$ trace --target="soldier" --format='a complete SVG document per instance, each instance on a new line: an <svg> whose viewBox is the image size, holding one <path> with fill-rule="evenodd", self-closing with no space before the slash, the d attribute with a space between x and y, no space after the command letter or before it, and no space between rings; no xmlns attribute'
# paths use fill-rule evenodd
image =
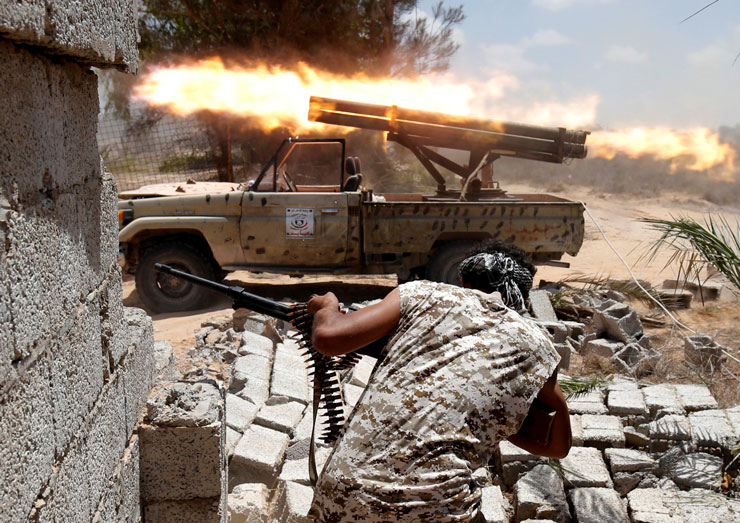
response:
<svg viewBox="0 0 740 523"><path fill-rule="evenodd" d="M428 281L414 281L400 285L378 303L351 314L342 314L332 293L310 299L307 309L314 315L313 338L314 348L329 356L351 352L389 334L389 340L364 392L351 416L318 481L311 515L325 522L359 521L417 522L484 521L480 511L481 493L471 473L489 462L499 441L506 439L537 455L563 458L572 446L568 409L556 380L559 358L546 334L535 324L515 312L524 307L535 270L519 249L488 243L481 246L460 264L461 287Z"/></svg>

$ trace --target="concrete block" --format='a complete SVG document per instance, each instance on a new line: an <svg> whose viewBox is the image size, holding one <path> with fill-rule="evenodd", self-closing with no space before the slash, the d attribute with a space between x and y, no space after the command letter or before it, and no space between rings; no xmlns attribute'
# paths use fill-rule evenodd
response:
<svg viewBox="0 0 740 523"><path fill-rule="evenodd" d="M603 414L607 414L607 408L604 402L604 395L602 391L596 390L585 394L580 394L567 400L568 407L571 414L591 414L596 415Z"/></svg>
<svg viewBox="0 0 740 523"><path fill-rule="evenodd" d="M650 445L650 440L649 436L642 433L633 427L629 426L624 428L625 442L626 446L637 448L646 448Z"/></svg>
<svg viewBox="0 0 740 523"><path fill-rule="evenodd" d="M594 313L593 324L597 331L606 332L612 339L627 343L633 339L638 338L643 332L642 325L636 310L628 305L621 303L616 303L606 308L598 310Z"/></svg>
<svg viewBox="0 0 740 523"><path fill-rule="evenodd" d="M692 453L679 456L674 460L661 461L661 466L665 466L663 472L669 477L678 485L685 488L698 488L716 491L719 490L722 482L723 462L722 458L704 453Z"/></svg>
<svg viewBox="0 0 740 523"><path fill-rule="evenodd" d="M684 358L690 363L697 366L713 369L719 367L724 359L723 350L726 348L718 344L713 337L703 334L696 334L686 337L684 345Z"/></svg>
<svg viewBox="0 0 740 523"><path fill-rule="evenodd" d="M289 441L289 437L284 433L253 424L242 437L235 450L230 462L230 486L242 483L264 483L270 487L274 485L278 476Z"/></svg>
<svg viewBox="0 0 740 523"><path fill-rule="evenodd" d="M281 522L300 523L309 523L308 513L311 507L314 493L312 487L301 485L297 483L287 482L281 492L277 504L276 511L278 515L277 521Z"/></svg>
<svg viewBox="0 0 740 523"><path fill-rule="evenodd" d="M625 496L634 489L639 487L641 483L648 474L641 472L617 472L612 474L612 478L614 485L614 490L621 496Z"/></svg>
<svg viewBox="0 0 740 523"><path fill-rule="evenodd" d="M538 465L517 481L514 490L516 502L516 520L518 521L529 518L538 519L550 519L554 521L565 522L571 520L563 486L563 481L556 471L546 465Z"/></svg>
<svg viewBox="0 0 740 523"><path fill-rule="evenodd" d="M139 437L133 434L113 474L112 480L105 487L104 494L92 519L92 523L121 522L138 522L141 517L140 492L139 485L140 476L139 463Z"/></svg>
<svg viewBox="0 0 740 523"><path fill-rule="evenodd" d="M350 383L343 384L343 395L346 405L353 408L356 406L363 393L365 389L364 388Z"/></svg>
<svg viewBox="0 0 740 523"><path fill-rule="evenodd" d="M292 401L283 404L271 405L263 405L257 414L254 422L265 427L285 433L291 436L301 420L306 409L306 405L302 403Z"/></svg>
<svg viewBox="0 0 740 523"><path fill-rule="evenodd" d="M377 363L377 359L367 355L363 355L359 362L352 368L352 376L349 382L349 384L365 388L368 383L373 370Z"/></svg>
<svg viewBox="0 0 740 523"><path fill-rule="evenodd" d="M310 486L309 465L309 459L308 456L297 460L286 460L283 465L282 469L279 476L279 489L284 482L295 482L303 485ZM317 472L320 474L333 449L326 447L316 448L315 455Z"/></svg>
<svg viewBox="0 0 740 523"><path fill-rule="evenodd" d="M287 372L273 371L270 386L270 394L268 399L268 403L273 404L291 401L295 401L307 405L310 400L308 383L305 368L303 375L293 372Z"/></svg>
<svg viewBox="0 0 740 523"><path fill-rule="evenodd" d="M232 319L234 329L239 332L249 332L272 339L276 341L282 338L279 333L281 327L277 324L282 322L273 318L242 308L234 311Z"/></svg>
<svg viewBox="0 0 740 523"><path fill-rule="evenodd" d="M226 425L242 434L251 425L255 418L259 409L256 405L248 401L233 394L228 393L226 396Z"/></svg>
<svg viewBox="0 0 740 523"><path fill-rule="evenodd" d="M147 413L138 430L141 449L141 496L145 501L177 500L187 500L222 496L222 476L226 473L224 447L225 432L223 402L219 388L213 383L203 381L191 383L181 382L157 384L147 404Z"/></svg>
<svg viewBox="0 0 740 523"><path fill-rule="evenodd" d="M572 447L567 457L561 460L565 476L566 484L575 487L601 487L612 488L613 484L607 468L604 462L601 452L597 449L589 447Z"/></svg>
<svg viewBox="0 0 740 523"><path fill-rule="evenodd" d="M649 428L651 441L657 439L675 441L685 441L691 439L691 428L687 417L680 415L667 415L659 419L650 423Z"/></svg>
<svg viewBox="0 0 740 523"><path fill-rule="evenodd" d="M648 453L637 450L620 448L611 448L604 451L612 473L623 472L654 472L657 467L657 461L651 457Z"/></svg>
<svg viewBox="0 0 740 523"><path fill-rule="evenodd" d="M552 342L556 344L564 343L568 335L568 329L562 322L556 321L545 321L543 320L536 323L541 327L547 332L550 337Z"/></svg>
<svg viewBox="0 0 740 523"><path fill-rule="evenodd" d="M108 379L120 363L132 343L130 330L128 329L124 312L121 276L121 269L116 262L100 290L99 296L101 319L103 362L104 379ZM116 210L111 210L113 218ZM117 223L115 230L117 235Z"/></svg>
<svg viewBox="0 0 740 523"><path fill-rule="evenodd" d="M558 368L562 370L566 370L569 369L571 356L573 349L570 343L566 342L567 343L562 343L554 344L554 348L560 357Z"/></svg>
<svg viewBox="0 0 740 523"><path fill-rule="evenodd" d="M249 378L257 378L262 380L269 381L272 370L272 359L258 354L247 354L247 355L236 358L232 365L232 374L235 380L237 375L243 375Z"/></svg>
<svg viewBox="0 0 740 523"><path fill-rule="evenodd" d="M0 447L0 461L3 465L0 469L0 521L25 521L31 511L35 499L52 472L55 456L55 450L51 386L51 364L47 354L42 354L14 380L2 383L4 389L0 398L0 431L3 443Z"/></svg>
<svg viewBox="0 0 740 523"><path fill-rule="evenodd" d="M652 348L646 348L642 345L648 345L649 338L644 335L640 341L644 343L635 342L631 342L626 345L615 353L613 361L619 371L628 375L642 376L646 373L652 361L660 357L660 354Z"/></svg>
<svg viewBox="0 0 740 523"><path fill-rule="evenodd" d="M82 438L75 438L61 462L57 464L47 486L35 504L37 511L36 516L28 519L39 523L60 522L83 522L92 519L93 512L98 503L91 499L90 484L87 467L90 456Z"/></svg>
<svg viewBox="0 0 740 523"><path fill-rule="evenodd" d="M225 447L225 451L229 459L230 459L238 443L243 434L227 426L226 430Z"/></svg>
<svg viewBox="0 0 740 523"><path fill-rule="evenodd" d="M723 410L704 410L688 414L689 424L691 428L692 440L696 446L703 447L714 447L728 449L736 442L737 437L729 420Z"/></svg>
<svg viewBox="0 0 740 523"><path fill-rule="evenodd" d="M607 406L609 414L620 416L647 416L649 412L642 392L637 384L633 382L624 382L618 387L609 387L607 395Z"/></svg>
<svg viewBox="0 0 740 523"><path fill-rule="evenodd" d="M662 288L670 290L689 291L695 299L702 301L713 301L719 299L722 288L722 284L706 281L703 282L672 279L667 279L663 281Z"/></svg>
<svg viewBox="0 0 740 523"><path fill-rule="evenodd" d="M124 392L122 375L118 374L105 386L96 404L94 409L88 417L78 436L86 438L87 469L86 473L90 483L90 497L93 509L98 506L101 499L116 468L120 465L121 457L130 443L126 425L126 398ZM138 454L138 441L136 453Z"/></svg>
<svg viewBox="0 0 740 523"><path fill-rule="evenodd" d="M569 415L570 420L572 439L572 446L583 446L584 442L583 434L583 430L580 415Z"/></svg>
<svg viewBox="0 0 740 523"><path fill-rule="evenodd" d="M710 409L718 409L718 404L707 386L703 385L689 384L676 384L674 387L681 403L687 412L693 412Z"/></svg>
<svg viewBox="0 0 740 523"><path fill-rule="evenodd" d="M242 355L258 355L267 358L272 359L274 355L275 345L273 339L248 331L240 333L241 345L239 352Z"/></svg>
<svg viewBox="0 0 740 523"><path fill-rule="evenodd" d="M103 364L101 356L101 331L99 309L96 310L88 303L77 308L76 315L68 317L71 326L65 337L52 343L51 351L53 355L51 376L52 404L54 411L54 429L57 455L63 455L73 436L82 426L85 419L90 412L103 386ZM121 433L119 438L122 452L124 439Z"/></svg>
<svg viewBox="0 0 740 523"><path fill-rule="evenodd" d="M219 498L203 498L177 501L151 501L146 503L144 507L144 521L159 523L227 523L228 510Z"/></svg>
<svg viewBox="0 0 740 523"><path fill-rule="evenodd" d="M684 414L685 410L682 404L674 386L669 384L660 384L645 387L641 389L645 398L645 402L650 412L651 416L655 418L659 414Z"/></svg>
<svg viewBox="0 0 740 523"><path fill-rule="evenodd" d="M291 340L286 340L286 342L277 344L275 352L275 357L273 365L273 373L278 372L288 374L292 374L298 377L305 376L307 372L306 359L299 351L297 345Z"/></svg>
<svg viewBox="0 0 740 523"><path fill-rule="evenodd" d="M170 344L166 339L159 341L155 341L153 345L153 354L156 373L157 377L156 381L173 381L179 378L179 373L176 368L176 358L173 350Z"/></svg>
<svg viewBox="0 0 740 523"><path fill-rule="evenodd" d="M137 45L138 40L136 3L131 1L125 2L115 2L111 0L93 2L65 3L3 3L0 7L0 30L5 36L21 42L48 48L52 54L61 54L74 57L78 61L104 67L113 65L121 67L130 72L135 72L138 66L138 56Z"/></svg>
<svg viewBox="0 0 740 523"><path fill-rule="evenodd" d="M248 401L259 407L266 403L269 397L270 385L270 381L257 378L248 377L242 374L232 373L231 378L231 384L228 391L233 393L239 397Z"/></svg>
<svg viewBox="0 0 740 523"><path fill-rule="evenodd" d="M127 434L131 433L146 405L147 398L155 380L155 372L153 344L153 328L151 318L140 309L125 308L124 313L131 335L132 343L120 367L122 373L124 392L126 399L126 422Z"/></svg>
<svg viewBox="0 0 740 523"><path fill-rule="evenodd" d="M619 417L614 416L583 414L581 418L584 445L595 447L600 449L613 448L623 448L625 444L625 438L622 423Z"/></svg>
<svg viewBox="0 0 740 523"><path fill-rule="evenodd" d="M683 507L684 513L687 521L691 523L701 523L734 522L740 521L740 502L736 499L729 498L704 489L692 489L687 491L680 491L676 493L680 503Z"/></svg>
<svg viewBox="0 0 740 523"><path fill-rule="evenodd" d="M630 519L619 495L615 490L608 488L575 488L570 491L569 496L573 506L573 511L574 519L580 523L629 523Z"/></svg>
<svg viewBox="0 0 740 523"><path fill-rule="evenodd" d="M582 351L583 354L594 354L609 359L613 358L615 354L621 350L624 346L624 343L604 338L598 338L587 341L584 345Z"/></svg>
<svg viewBox="0 0 740 523"><path fill-rule="evenodd" d="M238 523L269 522L271 518L270 503L270 493L265 484L259 483L237 485L228 496L228 505L231 523Z"/></svg>
<svg viewBox="0 0 740 523"><path fill-rule="evenodd" d="M562 321L561 323L566 327L567 331L567 335L574 340L577 340L581 336L585 334L585 324L580 322L572 321Z"/></svg>
<svg viewBox="0 0 740 523"><path fill-rule="evenodd" d="M480 510L486 523L508 523L510 520L509 514L510 508L508 500L504 496L499 486L491 485L481 488L481 501Z"/></svg>
<svg viewBox="0 0 740 523"><path fill-rule="evenodd" d="M550 301L550 294L545 290L533 289L529 291L530 309L533 316L538 320L550 322L557 322L557 317Z"/></svg>
<svg viewBox="0 0 740 523"><path fill-rule="evenodd" d="M653 523L657 522L684 523L688 523L683 507L678 498L676 491L656 488L643 488L634 490L627 495L629 509L632 517L632 521L636 523Z"/></svg>

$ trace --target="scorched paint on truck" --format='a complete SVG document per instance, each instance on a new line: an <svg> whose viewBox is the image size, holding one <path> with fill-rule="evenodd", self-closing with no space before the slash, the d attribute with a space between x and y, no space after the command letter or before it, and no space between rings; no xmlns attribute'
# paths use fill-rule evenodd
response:
<svg viewBox="0 0 740 523"><path fill-rule="evenodd" d="M410 148L439 184L435 193L378 194L364 186L359 158L347 156L344 139L286 139L252 184L200 183L143 187L120 195L119 212L123 268L135 273L138 294L149 309L156 312L193 309L206 306L206 290L153 270L158 262L210 279L218 279L234 269L280 273L327 272L397 274L401 281L416 277L452 282L457 278L457 265L474 243L489 237L508 241L531 253L536 263L552 263L564 254L577 255L584 237L582 204L546 194L507 194L485 177L485 167L502 155L556 162L568 157L585 157L586 132L457 118L390 107L312 98L311 119L388 131L388 138ZM311 172L311 162L290 162L290 158L301 158L300 150L320 148L333 158L328 170L325 163L321 173ZM448 190L434 163L458 174L464 182L461 190ZM464 165L441 156L436 147L466 151L470 155ZM335 183L323 184L329 175Z"/></svg>

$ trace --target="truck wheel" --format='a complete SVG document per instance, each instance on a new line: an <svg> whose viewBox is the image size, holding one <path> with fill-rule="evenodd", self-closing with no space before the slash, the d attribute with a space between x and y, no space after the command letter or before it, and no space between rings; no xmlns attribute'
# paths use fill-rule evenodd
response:
<svg viewBox="0 0 740 523"><path fill-rule="evenodd" d="M458 272L458 267L461 261L465 258L467 253L472 249L474 242L464 241L455 241L444 245L438 249L432 257L426 268L425 275L429 280L458 285L460 284Z"/></svg>
<svg viewBox="0 0 740 523"><path fill-rule="evenodd" d="M143 253L137 268L135 278L136 288L139 296L148 309L155 313L193 310L207 307L212 303L215 297L215 293L209 289L154 270L154 264L159 263L168 265L176 269L209 279L214 280L216 275L216 270L208 258L198 249L187 244L177 243L165 243L151 248Z"/></svg>

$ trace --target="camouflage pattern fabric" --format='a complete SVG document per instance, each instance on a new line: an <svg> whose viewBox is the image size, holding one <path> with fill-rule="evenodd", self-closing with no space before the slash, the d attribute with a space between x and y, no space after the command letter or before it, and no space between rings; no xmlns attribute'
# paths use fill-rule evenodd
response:
<svg viewBox="0 0 740 523"><path fill-rule="evenodd" d="M472 479L472 472L488 463L498 442L515 433L522 423L535 396L556 367L560 358L549 340L539 327L504 306L497 296L445 284L425 281L414 281L400 286L401 318L385 349L387 355L376 368L362 397L347 422L345 428L317 483L312 516L329 523L349 521L423 522L478 521L481 492Z"/></svg>

